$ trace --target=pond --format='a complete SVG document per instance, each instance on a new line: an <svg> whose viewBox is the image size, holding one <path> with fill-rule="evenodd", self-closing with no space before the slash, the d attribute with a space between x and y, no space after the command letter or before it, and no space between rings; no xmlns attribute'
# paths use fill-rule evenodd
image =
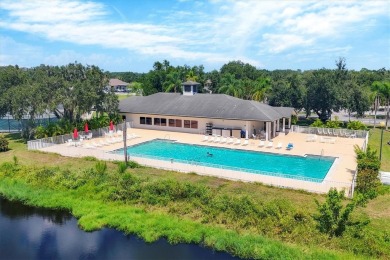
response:
<svg viewBox="0 0 390 260"><path fill-rule="evenodd" d="M186 244L170 245L165 239L161 239L154 243L146 243L142 240L134 236L129 236L113 229L106 228L98 231L90 232L85 232L78 228L77 221L71 214L63 211L35 208L26 206L19 202L10 201L0 197L0 259L187 259L237 259L226 253L215 252L210 249L201 247L196 245Z"/></svg>

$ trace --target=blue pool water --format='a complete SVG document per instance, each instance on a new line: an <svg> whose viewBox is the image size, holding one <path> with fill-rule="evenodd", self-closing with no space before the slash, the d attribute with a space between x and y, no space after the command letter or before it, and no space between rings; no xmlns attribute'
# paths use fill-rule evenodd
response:
<svg viewBox="0 0 390 260"><path fill-rule="evenodd" d="M335 159L334 157L303 156L282 155L278 154L214 147L198 145L191 145L164 140L160 140L156 139L151 141L128 147L127 151L130 156L152 158L160 160L169 160L173 159L176 162L193 163L206 166L229 169L258 174L270 175L316 182L320 182L324 179ZM123 148L113 152L123 154Z"/></svg>

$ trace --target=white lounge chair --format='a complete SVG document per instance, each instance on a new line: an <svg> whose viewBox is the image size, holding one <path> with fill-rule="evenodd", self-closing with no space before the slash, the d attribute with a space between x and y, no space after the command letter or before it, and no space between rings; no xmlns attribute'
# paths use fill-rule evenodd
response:
<svg viewBox="0 0 390 260"><path fill-rule="evenodd" d="M227 142L227 138L225 137L223 137L220 142L221 143L226 143Z"/></svg>
<svg viewBox="0 0 390 260"><path fill-rule="evenodd" d="M269 141L266 147L268 148L272 148L273 146L273 142L271 141Z"/></svg>
<svg viewBox="0 0 390 260"><path fill-rule="evenodd" d="M209 138L208 142L214 142L215 138L214 136L213 136Z"/></svg>
<svg viewBox="0 0 390 260"><path fill-rule="evenodd" d="M72 139L68 139L68 141L66 143L67 146L73 146L74 144L73 145L73 140Z"/></svg>
<svg viewBox="0 0 390 260"><path fill-rule="evenodd" d="M229 137L227 143L228 144L233 144L233 138Z"/></svg>
<svg viewBox="0 0 390 260"><path fill-rule="evenodd" d="M220 137L216 137L214 140L215 143L219 143L221 140L221 138Z"/></svg>
<svg viewBox="0 0 390 260"><path fill-rule="evenodd" d="M245 146L249 144L249 142L247 138L242 145L243 146Z"/></svg>
<svg viewBox="0 0 390 260"><path fill-rule="evenodd" d="M264 147L265 143L263 140L260 140L258 147Z"/></svg>
<svg viewBox="0 0 390 260"><path fill-rule="evenodd" d="M208 141L208 135L204 135L204 137L202 141L204 142Z"/></svg>
<svg viewBox="0 0 390 260"><path fill-rule="evenodd" d="M277 149L281 149L282 148L282 144L283 143L279 142L276 148Z"/></svg>
<svg viewBox="0 0 390 260"><path fill-rule="evenodd" d="M239 139L238 138L234 144L235 145L240 145L241 144L241 140Z"/></svg>

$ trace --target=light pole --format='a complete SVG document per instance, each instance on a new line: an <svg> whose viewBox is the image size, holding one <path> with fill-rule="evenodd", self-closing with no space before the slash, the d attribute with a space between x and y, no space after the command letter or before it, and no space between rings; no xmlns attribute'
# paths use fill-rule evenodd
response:
<svg viewBox="0 0 390 260"><path fill-rule="evenodd" d="M381 127L381 132L380 147L380 153L379 158L381 163L382 153L382 147L383 137L384 123L382 122L380 123Z"/></svg>
<svg viewBox="0 0 390 260"><path fill-rule="evenodd" d="M123 134L124 153L125 161L126 165L128 164L128 160L127 147L127 131L126 118L124 115L122 118L124 121L124 127L122 132Z"/></svg>

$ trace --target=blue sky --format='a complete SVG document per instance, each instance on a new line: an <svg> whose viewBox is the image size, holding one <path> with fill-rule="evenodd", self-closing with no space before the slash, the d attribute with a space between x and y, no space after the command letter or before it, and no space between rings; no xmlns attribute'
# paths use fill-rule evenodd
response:
<svg viewBox="0 0 390 260"><path fill-rule="evenodd" d="M312 1L306 0L294 1L228 0L192 1L184 0L133 0L87 1L43 0L35 1L1 0L0 5L0 65L16 65L30 67L42 64L53 65L62 65L76 61L83 64L96 65L107 71L121 71L148 72L152 67L154 62L166 59L173 65L204 65L206 71L219 70L222 65L233 60L240 60L251 64L260 69L303 69L334 68L336 59L341 56L346 58L348 68L358 70L365 68L371 69L390 68L390 1Z"/></svg>

